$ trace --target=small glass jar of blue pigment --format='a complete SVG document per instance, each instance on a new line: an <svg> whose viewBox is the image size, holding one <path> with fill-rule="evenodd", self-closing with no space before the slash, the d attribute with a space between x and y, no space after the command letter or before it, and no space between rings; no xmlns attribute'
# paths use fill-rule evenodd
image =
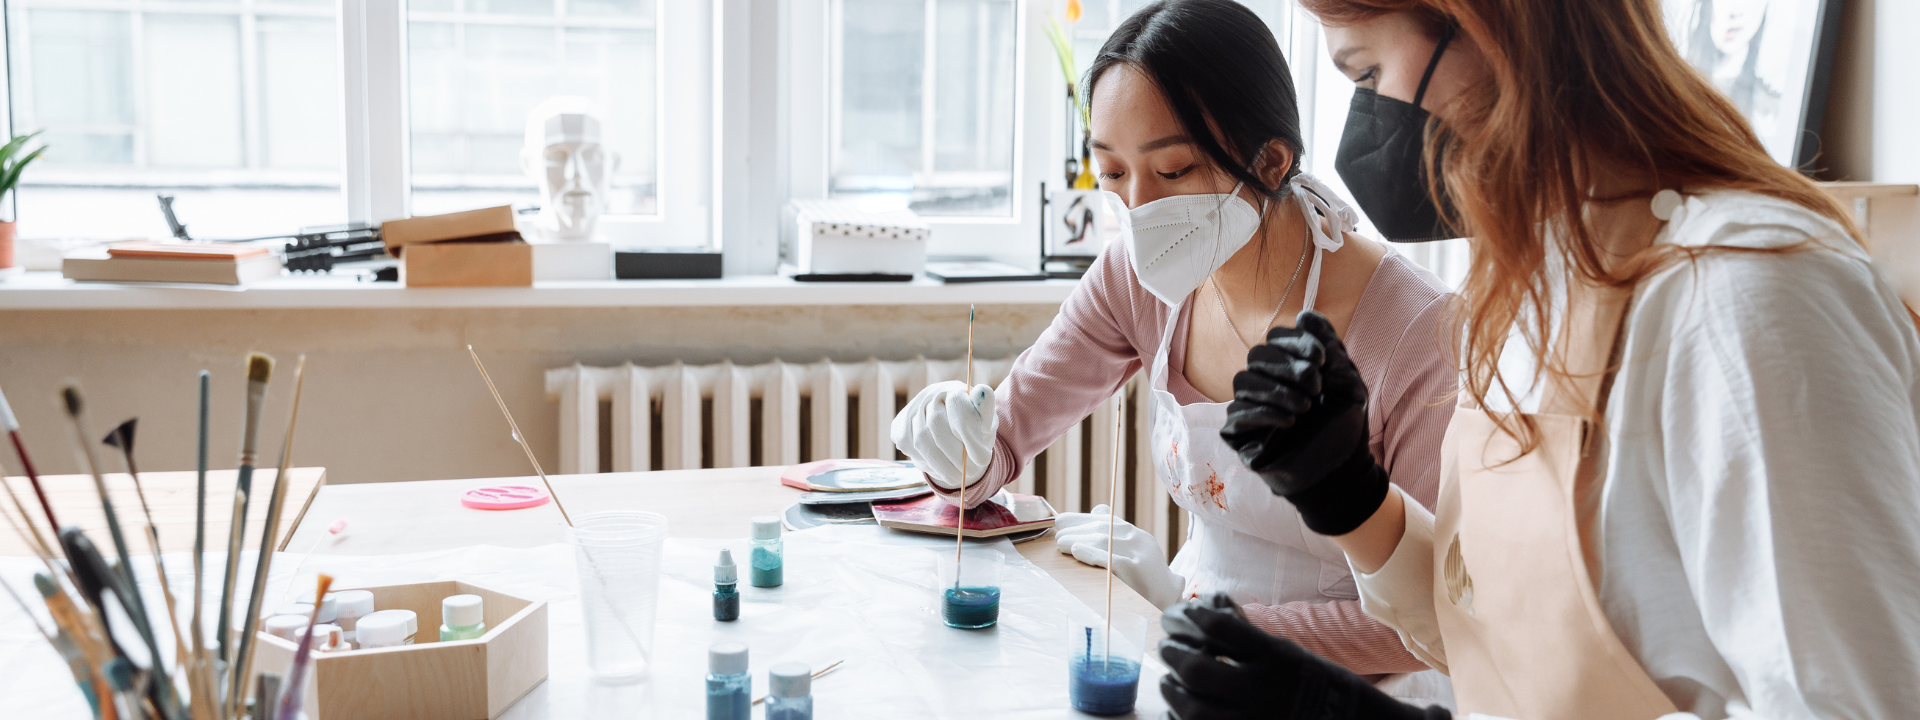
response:
<svg viewBox="0 0 1920 720"><path fill-rule="evenodd" d="M813 700L810 694L811 671L807 664L796 662L788 662L773 666L769 671L769 690L765 720L813 720Z"/></svg>
<svg viewBox="0 0 1920 720"><path fill-rule="evenodd" d="M1069 619L1067 641L1070 703L1075 710L1093 715L1120 715L1133 712L1137 698L1141 656L1145 643L1147 623L1141 616L1125 613L1114 613L1111 624L1097 616L1076 615Z"/></svg>
<svg viewBox="0 0 1920 720"><path fill-rule="evenodd" d="M937 580L936 590L940 599L942 619L950 628L975 629L989 627L997 623L1001 597L1000 580L1004 559L1000 551L973 549L963 552L957 560L953 551L944 550L936 552Z"/></svg>
<svg viewBox="0 0 1920 720"><path fill-rule="evenodd" d="M781 586L783 582L784 550L781 520L775 516L762 516L751 519L751 563L750 584L755 587L768 588Z"/></svg>
<svg viewBox="0 0 1920 720"><path fill-rule="evenodd" d="M722 643L709 647L709 673L706 677L706 695L707 720L751 720L751 675L749 671L748 647L739 643Z"/></svg>
<svg viewBox="0 0 1920 720"><path fill-rule="evenodd" d="M737 588L737 567L728 549L722 549L713 570L715 589L713 593L713 618L718 621L733 621L738 619L740 610L740 598Z"/></svg>

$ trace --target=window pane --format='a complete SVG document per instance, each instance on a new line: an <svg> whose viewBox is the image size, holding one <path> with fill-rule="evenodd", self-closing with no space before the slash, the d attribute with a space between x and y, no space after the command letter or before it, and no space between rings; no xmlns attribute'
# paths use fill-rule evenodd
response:
<svg viewBox="0 0 1920 720"><path fill-rule="evenodd" d="M20 132L42 131L47 155L25 172L18 192L20 232L28 238L114 239L168 236L154 195L174 194L176 210L196 238L216 239L272 235L346 220L340 181L338 50L332 4L273 0L268 11L225 0L194 3L194 12L151 12L143 2L124 10L66 10L13 2L8 10L13 118ZM243 28L257 28L254 47L243 41Z"/></svg>
<svg viewBox="0 0 1920 720"><path fill-rule="evenodd" d="M157 167L190 167L217 168L243 166L238 18L234 16L148 14L145 19L145 70L148 77L150 163Z"/></svg>
<svg viewBox="0 0 1920 720"><path fill-rule="evenodd" d="M602 114L602 142L617 158L606 207L609 214L655 214L656 208L656 59L653 3L630 0L596 0L587 4L568 2L569 15L556 15L549 0L467 0L465 12L424 12L415 0L409 25L410 109L414 213L421 214L456 211L497 204L539 205L538 183L523 171L520 160L528 114L551 96L581 96L596 102ZM534 13L537 5L544 17L513 16L510 23L499 13Z"/></svg>
<svg viewBox="0 0 1920 720"><path fill-rule="evenodd" d="M864 197L907 206L926 215L1005 216L1011 212L1015 37L1013 0L939 0L907 2L896 0L840 0L836 7L834 131L831 190L836 197Z"/></svg>

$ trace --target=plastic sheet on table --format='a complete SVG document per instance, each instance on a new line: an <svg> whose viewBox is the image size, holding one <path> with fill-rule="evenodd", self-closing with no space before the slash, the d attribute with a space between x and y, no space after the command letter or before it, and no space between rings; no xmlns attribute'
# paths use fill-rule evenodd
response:
<svg viewBox="0 0 1920 720"><path fill-rule="evenodd" d="M1092 611L1006 542L968 543L968 550L993 549L1006 555L999 624L981 631L945 628L935 592L934 557L954 551L952 541L864 526L846 526L787 533L786 583L768 590L741 584L741 618L728 624L711 620L711 566L721 547L746 557L747 540L667 539L654 646L655 666L647 680L622 686L596 683L587 672L584 629L571 548L561 544L527 548L474 547L387 556L316 555L306 561L289 590L288 579L302 553L281 553L268 584L268 608L311 589L313 575L327 571L341 588L456 579L549 603L549 677L503 717L515 719L598 717L686 718L704 716L705 649L715 642L736 641L750 645L755 696L766 693L766 669L779 662L801 661L817 669L839 659L846 663L813 684L817 715L836 718L1083 718L1069 707L1063 634L1069 614ZM9 600L0 613L0 695L32 717L86 717L86 705L52 648L35 636ZM1142 670L1137 717L1157 718L1164 707L1156 687L1165 668L1150 654ZM188 554L172 553L164 556L177 599L190 597L192 581ZM35 560L0 557L0 576L27 593ZM149 559L135 571L152 605L160 597ZM217 611L217 592L208 593L205 613ZM208 553L206 567L221 568L219 553Z"/></svg>

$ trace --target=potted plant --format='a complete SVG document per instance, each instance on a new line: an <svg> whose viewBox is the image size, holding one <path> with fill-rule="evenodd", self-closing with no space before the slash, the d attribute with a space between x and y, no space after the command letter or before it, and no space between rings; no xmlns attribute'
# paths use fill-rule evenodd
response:
<svg viewBox="0 0 1920 720"><path fill-rule="evenodd" d="M27 152L26 147L40 131L14 137L0 148L0 200L4 200L8 194L14 191L25 168L33 161L40 157L46 149L44 145ZM16 223L13 219L0 222L0 271L15 267L14 254Z"/></svg>

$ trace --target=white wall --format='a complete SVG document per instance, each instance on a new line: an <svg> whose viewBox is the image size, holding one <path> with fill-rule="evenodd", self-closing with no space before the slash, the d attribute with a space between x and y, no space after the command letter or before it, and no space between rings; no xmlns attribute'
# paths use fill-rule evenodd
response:
<svg viewBox="0 0 1920 720"><path fill-rule="evenodd" d="M567 365L664 364L674 361L761 363L778 357L792 362L962 356L964 306L877 306L467 309L461 310L12 310L0 314L0 380L41 473L79 473L81 466L56 394L68 380L81 383L96 436L128 417L141 418L137 447L143 470L190 470L194 465L197 372L204 367L214 373L214 411L209 455L214 469L235 466L244 400L244 354L256 349L278 359L260 449L263 465L277 462L296 354L308 353L307 378L294 456L298 465L327 466L331 483L530 475L530 471L463 348L475 345L545 468L557 468L558 405L546 401L544 370ZM1007 357L1031 344L1058 310L1049 305L981 305L975 339L977 358ZM0 459L10 475L21 471L8 450Z"/></svg>

